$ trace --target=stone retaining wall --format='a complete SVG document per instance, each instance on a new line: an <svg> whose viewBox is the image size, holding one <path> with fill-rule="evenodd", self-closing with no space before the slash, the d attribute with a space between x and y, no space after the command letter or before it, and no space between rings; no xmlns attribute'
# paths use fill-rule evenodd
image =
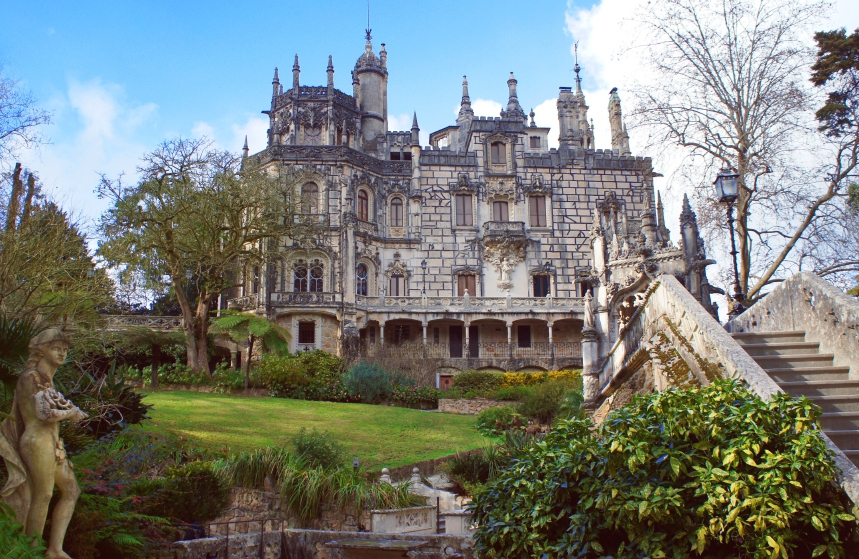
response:
<svg viewBox="0 0 859 559"><path fill-rule="evenodd" d="M475 415L486 409L494 407L509 406L515 405L513 402L492 400L479 398L473 399L440 399L438 406L439 412L459 414Z"/></svg>

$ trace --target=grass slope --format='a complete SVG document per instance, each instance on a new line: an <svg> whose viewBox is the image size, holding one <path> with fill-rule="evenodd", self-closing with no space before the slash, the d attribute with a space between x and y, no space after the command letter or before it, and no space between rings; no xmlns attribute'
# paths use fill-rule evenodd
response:
<svg viewBox="0 0 859 559"><path fill-rule="evenodd" d="M216 449L228 448L231 452L270 446L289 446L293 435L303 427L330 433L340 441L351 457L358 457L366 468L396 467L482 446L490 440L477 433L475 416L467 416L433 413L396 407L318 402L265 397L249 397L181 391L148 392L144 402L154 406L149 420L139 427L148 430L175 433Z"/></svg>

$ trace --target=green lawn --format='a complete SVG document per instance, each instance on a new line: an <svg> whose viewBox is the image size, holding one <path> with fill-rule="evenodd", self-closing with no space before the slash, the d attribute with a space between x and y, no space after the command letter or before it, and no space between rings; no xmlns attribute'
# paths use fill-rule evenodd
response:
<svg viewBox="0 0 859 559"><path fill-rule="evenodd" d="M148 392L144 401L154 407L150 414L151 419L140 426L147 430L175 433L216 449L238 451L269 446L289 446L292 436L302 427L330 433L340 441L352 457L358 457L366 468L396 467L481 446L490 440L477 433L475 417L435 413L396 407L306 401L264 397L249 397L181 391Z"/></svg>

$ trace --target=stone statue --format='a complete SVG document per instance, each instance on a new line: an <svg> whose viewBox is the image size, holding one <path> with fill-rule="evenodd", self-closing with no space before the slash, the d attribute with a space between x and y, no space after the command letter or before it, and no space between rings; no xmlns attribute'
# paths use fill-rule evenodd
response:
<svg viewBox="0 0 859 559"><path fill-rule="evenodd" d="M511 273L514 267L507 258L502 258L500 266L501 276L501 280L504 282L511 282Z"/></svg>
<svg viewBox="0 0 859 559"><path fill-rule="evenodd" d="M60 497L54 509L46 557L50 559L71 559L62 549L63 540L80 492L72 466L66 455L63 443L58 434L60 421L68 419L76 422L88 418L87 414L70 402L54 388L53 377L58 367L65 361L69 343L68 337L57 329L49 329L34 337L29 344L30 354L17 383L11 414L0 426L0 455L5 460L9 478L0 495L15 512L26 533L31 536L42 535L55 485L59 489Z"/></svg>

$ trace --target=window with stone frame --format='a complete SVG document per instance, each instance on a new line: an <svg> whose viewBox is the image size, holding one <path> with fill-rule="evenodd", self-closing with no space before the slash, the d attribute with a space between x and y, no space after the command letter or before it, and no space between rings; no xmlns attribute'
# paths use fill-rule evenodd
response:
<svg viewBox="0 0 859 559"><path fill-rule="evenodd" d="M541 146L541 140L539 136L531 136L530 139L530 148L535 149L539 149Z"/></svg>
<svg viewBox="0 0 859 559"><path fill-rule="evenodd" d="M473 198L471 194L457 194L455 197L455 208L456 226L473 226Z"/></svg>
<svg viewBox="0 0 859 559"><path fill-rule="evenodd" d="M253 266L252 271L252 294L258 294L260 290L260 284L261 280L260 275L260 270L259 266Z"/></svg>
<svg viewBox="0 0 859 559"><path fill-rule="evenodd" d="M490 146L491 154L491 163L495 165L506 165L506 147L504 142L492 142Z"/></svg>
<svg viewBox="0 0 859 559"><path fill-rule="evenodd" d="M301 191L301 212L304 214L315 214L319 213L319 191L318 187L315 183L309 182L302 186Z"/></svg>
<svg viewBox="0 0 859 559"><path fill-rule="evenodd" d="M457 296L464 296L467 291L470 296L476 296L476 276L473 274L461 274L457 276Z"/></svg>
<svg viewBox="0 0 859 559"><path fill-rule="evenodd" d="M528 348L532 347L531 329L531 325L518 325L517 330L517 339L519 348Z"/></svg>
<svg viewBox="0 0 859 559"><path fill-rule="evenodd" d="M391 276L389 282L389 290L388 295L393 296L407 296L405 279L404 274L396 273Z"/></svg>
<svg viewBox="0 0 859 559"><path fill-rule="evenodd" d="M316 344L316 326L315 322L302 322L304 321L298 323L298 344Z"/></svg>
<svg viewBox="0 0 859 559"><path fill-rule="evenodd" d="M404 206L402 198L396 197L390 200L390 226L395 227L403 227L404 219Z"/></svg>
<svg viewBox="0 0 859 559"><path fill-rule="evenodd" d="M319 259L313 261L309 271L309 291L314 292L324 292L324 267Z"/></svg>
<svg viewBox="0 0 859 559"><path fill-rule="evenodd" d="M359 220L365 221L369 221L370 216L369 213L369 198L368 193L364 190L359 190L357 200L357 216Z"/></svg>
<svg viewBox="0 0 859 559"><path fill-rule="evenodd" d="M510 221L509 208L509 203L506 201L492 201L492 211L493 221L498 221L505 222Z"/></svg>
<svg viewBox="0 0 859 559"><path fill-rule="evenodd" d="M547 227L546 196L529 196L530 224L531 227Z"/></svg>
<svg viewBox="0 0 859 559"><path fill-rule="evenodd" d="M356 295L368 296L369 272L367 266L361 262L356 268Z"/></svg>
<svg viewBox="0 0 859 559"><path fill-rule="evenodd" d="M304 261L300 261L300 263L295 266L293 272L293 292L308 292L308 269Z"/></svg>
<svg viewBox="0 0 859 559"><path fill-rule="evenodd" d="M546 297L550 292L550 288L551 282L549 274L538 274L532 276L532 291L534 297Z"/></svg>

